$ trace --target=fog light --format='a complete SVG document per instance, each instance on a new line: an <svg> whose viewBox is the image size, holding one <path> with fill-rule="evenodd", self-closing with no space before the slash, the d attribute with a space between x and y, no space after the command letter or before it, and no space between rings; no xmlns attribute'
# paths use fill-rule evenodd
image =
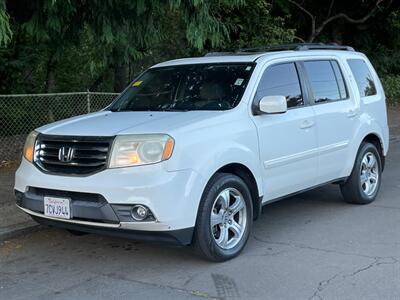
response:
<svg viewBox="0 0 400 300"><path fill-rule="evenodd" d="M148 208L145 207L141 205L136 205L132 208L131 213L132 217L136 220L138 221L142 221L148 217L149 212Z"/></svg>

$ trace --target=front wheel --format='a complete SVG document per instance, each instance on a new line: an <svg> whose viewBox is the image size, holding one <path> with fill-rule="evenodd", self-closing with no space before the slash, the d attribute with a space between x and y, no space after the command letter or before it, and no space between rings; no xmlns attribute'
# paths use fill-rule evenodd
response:
<svg viewBox="0 0 400 300"><path fill-rule="evenodd" d="M357 204L368 204L374 201L380 188L381 182L381 173L382 167L380 155L376 146L370 143L363 143L359 149L351 175L345 183L341 185L341 192L346 202Z"/></svg>
<svg viewBox="0 0 400 300"><path fill-rule="evenodd" d="M194 246L203 257L213 261L223 261L228 260L238 255L242 250L246 244L251 230L253 216L251 196L250 191L242 179L232 174L217 173L210 181L207 185L203 194L200 205L197 218L194 240Z"/></svg>

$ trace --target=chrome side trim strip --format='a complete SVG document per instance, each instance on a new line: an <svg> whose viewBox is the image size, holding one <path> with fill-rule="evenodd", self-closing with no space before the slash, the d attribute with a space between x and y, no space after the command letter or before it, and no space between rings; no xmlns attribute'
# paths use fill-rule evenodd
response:
<svg viewBox="0 0 400 300"><path fill-rule="evenodd" d="M337 143L328 145L297 153L293 154L266 161L264 161L264 166L266 169L281 166L292 163L296 161L310 158L319 155L343 149L348 146L349 142L347 141L343 141Z"/></svg>
<svg viewBox="0 0 400 300"><path fill-rule="evenodd" d="M335 151L343 149L347 147L349 143L348 141L344 141L340 142L333 144L317 148L319 149L319 154L324 154Z"/></svg>
<svg viewBox="0 0 400 300"><path fill-rule="evenodd" d="M281 166L292 163L292 162L304 159L307 159L316 156L318 153L318 148L314 148L314 149L309 150L290 155L285 156L270 160L266 161L264 161L264 166L266 169Z"/></svg>
<svg viewBox="0 0 400 300"><path fill-rule="evenodd" d="M148 222L144 221L146 222L121 222L120 224L120 228L123 229L130 230L151 231L158 231L160 232L180 229L181 228L176 228L172 229L170 225L164 223L160 223L156 221L152 221Z"/></svg>
<svg viewBox="0 0 400 300"><path fill-rule="evenodd" d="M66 219L58 218L47 216L43 214L35 212L17 205L17 207L26 213L30 215L42 218L69 223L82 225L93 226L101 227L106 228L118 228L120 227L120 223L116 224L100 223L87 221L83 221L70 219Z"/></svg>

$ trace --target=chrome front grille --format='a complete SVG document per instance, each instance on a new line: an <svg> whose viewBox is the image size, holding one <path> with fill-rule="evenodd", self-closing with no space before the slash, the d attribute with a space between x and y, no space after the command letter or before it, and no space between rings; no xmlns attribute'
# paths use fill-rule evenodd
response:
<svg viewBox="0 0 400 300"><path fill-rule="evenodd" d="M89 175L100 171L106 168L113 139L113 137L88 137L66 136L39 135L35 147L35 164L41 169L46 172L55 174L76 175Z"/></svg>

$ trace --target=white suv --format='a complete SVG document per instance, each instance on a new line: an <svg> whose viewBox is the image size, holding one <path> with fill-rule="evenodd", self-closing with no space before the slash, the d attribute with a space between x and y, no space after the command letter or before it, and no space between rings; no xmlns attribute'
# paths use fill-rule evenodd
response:
<svg viewBox="0 0 400 300"><path fill-rule="evenodd" d="M235 53L212 53L204 57L179 59L157 64L142 74L108 107L102 111L72 118L38 128L28 136L22 162L16 174L15 189L18 206L40 223L65 228L73 232L87 232L112 234L136 239L191 244L204 256L215 261L227 260L239 254L248 240L253 221L259 216L262 206L283 197L328 183L339 183L345 201L360 204L370 203L376 198L381 182L381 174L388 149L388 129L384 91L377 75L367 57L346 46L315 44L299 44L245 50Z"/></svg>

